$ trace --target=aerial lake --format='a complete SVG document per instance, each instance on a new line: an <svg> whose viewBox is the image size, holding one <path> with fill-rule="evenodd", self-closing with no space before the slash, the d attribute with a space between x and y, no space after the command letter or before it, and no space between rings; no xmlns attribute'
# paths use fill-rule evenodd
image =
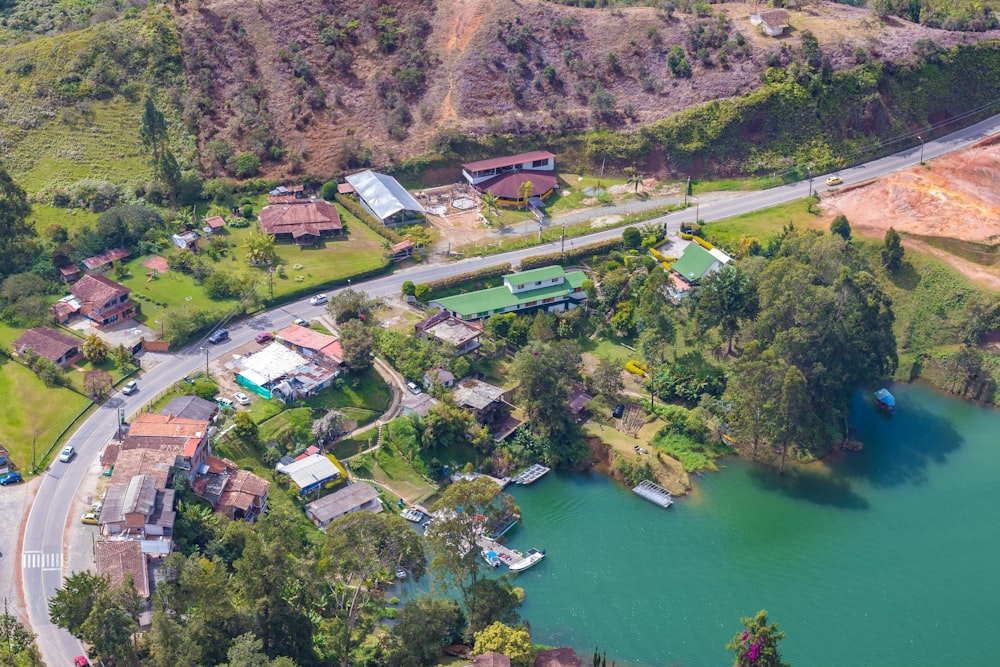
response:
<svg viewBox="0 0 1000 667"><path fill-rule="evenodd" d="M995 639L1000 568L995 565L1000 538L1000 413L946 397L922 386L896 386L897 414L891 418L874 410L868 393L855 396L851 434L866 444L863 452L839 452L825 463L791 468L782 478L733 459L724 462L725 470L696 478L695 492L664 511L601 474L550 474L530 487L509 487L523 511L524 521L506 537L513 548L546 548L548 557L513 580L527 592L521 615L530 621L536 643L574 646L587 664L595 644L619 665L650 667L732 664L724 646L740 628L739 618L764 608L788 635L782 645L785 658L798 666L854 666L979 665L1000 663L1000 646Z"/></svg>

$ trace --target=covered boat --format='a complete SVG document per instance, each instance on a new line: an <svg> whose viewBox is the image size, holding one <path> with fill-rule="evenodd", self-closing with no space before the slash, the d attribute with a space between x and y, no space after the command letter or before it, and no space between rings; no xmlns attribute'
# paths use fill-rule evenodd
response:
<svg viewBox="0 0 1000 667"><path fill-rule="evenodd" d="M876 405L880 408L891 414L894 413L895 407L895 400L893 395L885 388L882 388L877 391L874 394Z"/></svg>
<svg viewBox="0 0 1000 667"><path fill-rule="evenodd" d="M546 555L544 550L537 550L532 548L528 550L525 558L509 566L510 570L515 572L525 570L541 561Z"/></svg>
<svg viewBox="0 0 1000 667"><path fill-rule="evenodd" d="M501 559L495 551L490 550L483 552L483 556L486 562L489 566L493 568L497 568L501 563Z"/></svg>

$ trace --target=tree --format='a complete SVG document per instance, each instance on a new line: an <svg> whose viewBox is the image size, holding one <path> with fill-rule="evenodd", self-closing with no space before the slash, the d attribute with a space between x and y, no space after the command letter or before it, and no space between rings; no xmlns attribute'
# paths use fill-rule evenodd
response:
<svg viewBox="0 0 1000 667"><path fill-rule="evenodd" d="M275 240L273 235L268 234L256 229L251 229L246 240L248 250L246 256L248 263L254 266L263 266L271 264L275 258Z"/></svg>
<svg viewBox="0 0 1000 667"><path fill-rule="evenodd" d="M30 265L36 252L36 248L33 242L37 234L33 222L28 220L31 210L25 191L15 183L4 169L0 167L0 276L8 276L23 270Z"/></svg>
<svg viewBox="0 0 1000 667"><path fill-rule="evenodd" d="M526 180L518 186L518 197L524 201L524 210L527 211L528 201L533 193L533 184L530 180Z"/></svg>
<svg viewBox="0 0 1000 667"><path fill-rule="evenodd" d="M519 616L517 609L521 603L521 598L504 577L497 579L485 577L479 579L474 585L473 595L477 601L472 615L469 619L469 624L475 628L484 628L495 622L513 625L519 622Z"/></svg>
<svg viewBox="0 0 1000 667"><path fill-rule="evenodd" d="M9 665L16 667L44 667L39 650L35 644L35 636L24 627L16 616L9 613L5 599L3 614L0 614L0 664Z"/></svg>
<svg viewBox="0 0 1000 667"><path fill-rule="evenodd" d="M595 369L593 377L593 383L596 390L601 394L612 397L616 397L624 387L624 381L622 375L622 370L619 365L607 359L600 359Z"/></svg>
<svg viewBox="0 0 1000 667"><path fill-rule="evenodd" d="M401 288L401 292L403 296L414 296L416 292L416 285L412 281L408 280L402 283Z"/></svg>
<svg viewBox="0 0 1000 667"><path fill-rule="evenodd" d="M901 243L901 238L894 228L890 227L886 232L884 238L884 245L881 251L881 256L882 264L889 273L893 274L901 268L904 255L904 249Z"/></svg>
<svg viewBox="0 0 1000 667"><path fill-rule="evenodd" d="M235 414L233 432L236 436L245 443L253 445L259 443L258 426L249 413L240 411Z"/></svg>
<svg viewBox="0 0 1000 667"><path fill-rule="evenodd" d="M364 639L374 620L364 613L375 601L384 598L382 584L391 581L397 568L404 567L415 580L423 577L426 562L420 536L410 529L406 521L397 515L356 512L335 521L327 528L326 542L319 567L326 589L327 606L324 611L333 623L334 632L330 635L333 657L344 667L349 665L352 651Z"/></svg>
<svg viewBox="0 0 1000 667"><path fill-rule="evenodd" d="M323 184L321 190L321 197L328 202L334 201L337 193L338 193L338 184L334 181L330 181Z"/></svg>
<svg viewBox="0 0 1000 667"><path fill-rule="evenodd" d="M492 444L488 429L479 423L473 414L447 402L440 402L429 410L427 415L421 420L422 432L421 440L423 449L439 449L447 451L456 446L471 445L478 449L485 449Z"/></svg>
<svg viewBox="0 0 1000 667"><path fill-rule="evenodd" d="M48 318L48 305L45 298L46 282L41 276L30 272L11 275L4 279L0 291L4 307L16 322L30 325L43 322Z"/></svg>
<svg viewBox="0 0 1000 667"><path fill-rule="evenodd" d="M93 652L115 664L132 665L136 664L136 649L133 638L139 629L138 618L144 606L144 602L137 592L129 574L123 582L116 587L98 593L91 611L80 630L81 639L89 644Z"/></svg>
<svg viewBox="0 0 1000 667"><path fill-rule="evenodd" d="M400 610L396 624L391 631L391 635L395 649L390 660L391 665L412 665L429 666L437 664L443 646L461 639L465 624L465 620L456 602L449 598L439 598L427 596L421 596L415 599L407 601Z"/></svg>
<svg viewBox="0 0 1000 667"><path fill-rule="evenodd" d="M97 400L103 399L110 391L113 385L113 381L111 375L104 371L97 369L85 371L83 383L85 392Z"/></svg>
<svg viewBox="0 0 1000 667"><path fill-rule="evenodd" d="M727 643L726 648L735 652L736 660L733 667L787 667L789 663L784 663L777 643L786 637L784 632L779 631L777 623L768 623L767 610L761 610L753 618L747 617L741 618L741 623L745 626L743 631L737 633L731 641Z"/></svg>
<svg viewBox="0 0 1000 667"><path fill-rule="evenodd" d="M182 177L182 172L179 164L176 158L170 150L165 148L159 160L158 167L158 172L167 188L172 202L176 201L177 196Z"/></svg>
<svg viewBox="0 0 1000 667"><path fill-rule="evenodd" d="M626 248L638 248L642 243L642 235L638 228L633 227L629 227L622 231L622 238Z"/></svg>
<svg viewBox="0 0 1000 667"><path fill-rule="evenodd" d="M478 594L480 590L477 586L484 563L477 542L484 530L483 525L503 521L506 516L520 513L511 496L501 492L498 486L486 477L479 477L472 481L462 480L448 486L431 509L438 517L425 536L432 557L431 570L442 585L457 587L461 595L466 615L471 624L474 619L480 618ZM473 625L469 629L474 632L483 628Z"/></svg>
<svg viewBox="0 0 1000 667"><path fill-rule="evenodd" d="M339 325L353 318L367 322L378 305L378 301L369 297L366 292L347 288L332 296L329 300L326 310L333 318L335 323ZM415 286L415 292L419 291L419 286Z"/></svg>
<svg viewBox="0 0 1000 667"><path fill-rule="evenodd" d="M167 127L164 114L157 109L151 97L147 95L144 100L144 110L140 122L139 136L144 147L152 152L152 164L154 172L154 180L159 176L160 168L160 156L162 147L167 143Z"/></svg>
<svg viewBox="0 0 1000 667"><path fill-rule="evenodd" d="M344 352L344 361L351 369L360 372L372 366L372 354L374 347L374 335L369 327L358 320L350 320L340 326L340 339Z"/></svg>
<svg viewBox="0 0 1000 667"><path fill-rule="evenodd" d="M267 655L263 653L263 641L251 633L245 633L235 638L227 651L227 662L218 667L268 667L270 663Z"/></svg>
<svg viewBox="0 0 1000 667"><path fill-rule="evenodd" d="M56 595L49 600L49 612L52 623L68 631L80 639L83 625L89 616L95 605L98 595L108 590L108 579L89 572L83 571L71 574L64 582L63 586L56 591Z"/></svg>
<svg viewBox="0 0 1000 667"><path fill-rule="evenodd" d="M107 343L95 333L87 337L82 347L82 352L91 363L99 365L105 361L109 352L109 347Z"/></svg>
<svg viewBox="0 0 1000 667"><path fill-rule="evenodd" d="M830 228L831 233L836 234L847 240L849 240L851 236L851 227L845 215L837 215L831 223Z"/></svg>
<svg viewBox="0 0 1000 667"><path fill-rule="evenodd" d="M481 199L482 205L486 207L487 211L487 214L492 213L498 213L499 199L494 195L492 191L488 190L487 192L481 195Z"/></svg>
<svg viewBox="0 0 1000 667"><path fill-rule="evenodd" d="M108 355L112 360L120 374L124 375L134 367L134 356L131 350L125 347L124 344L120 344L115 348L111 349Z"/></svg>
<svg viewBox="0 0 1000 667"><path fill-rule="evenodd" d="M639 173L635 167L626 167L624 170L627 184L634 186L636 195L638 193L638 189L643 180L643 176Z"/></svg>
<svg viewBox="0 0 1000 667"><path fill-rule="evenodd" d="M342 428L343 413L336 410L328 410L322 417L314 421L312 425L312 433L318 443L325 444L340 435Z"/></svg>
<svg viewBox="0 0 1000 667"><path fill-rule="evenodd" d="M259 172L261 165L261 160L257 155L251 152L243 152L235 157L233 172L237 178L245 178L255 176Z"/></svg>
<svg viewBox="0 0 1000 667"><path fill-rule="evenodd" d="M756 290L749 277L735 263L729 263L703 280L699 292L699 298L695 314L698 322L704 329L719 326L728 339L727 356L732 354L733 340L740 327L740 321L753 318L757 311L758 306Z"/></svg>
<svg viewBox="0 0 1000 667"><path fill-rule="evenodd" d="M534 663L534 651L528 630L522 626L512 627L496 622L476 634L473 654L478 655L490 652L496 652L507 656L516 667L528 667Z"/></svg>

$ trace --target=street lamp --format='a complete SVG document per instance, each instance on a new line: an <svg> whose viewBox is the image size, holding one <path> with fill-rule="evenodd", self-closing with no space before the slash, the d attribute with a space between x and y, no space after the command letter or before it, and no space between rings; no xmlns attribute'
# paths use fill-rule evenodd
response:
<svg viewBox="0 0 1000 667"><path fill-rule="evenodd" d="M204 351L205 355L205 374L207 380L209 377L209 349L206 347L202 347L199 351Z"/></svg>
<svg viewBox="0 0 1000 667"><path fill-rule="evenodd" d="M924 141L921 135L918 135L920 134L916 135L918 139L921 143L920 150L920 161L919 161L921 165L924 164L924 160L923 156L924 150Z"/></svg>

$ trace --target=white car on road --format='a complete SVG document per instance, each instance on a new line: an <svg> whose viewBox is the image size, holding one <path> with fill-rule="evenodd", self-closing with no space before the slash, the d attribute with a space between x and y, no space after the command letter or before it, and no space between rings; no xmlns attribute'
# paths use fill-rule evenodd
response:
<svg viewBox="0 0 1000 667"><path fill-rule="evenodd" d="M325 303L328 301L328 297L326 293L322 293L314 296L309 300L312 305L320 305Z"/></svg>
<svg viewBox="0 0 1000 667"><path fill-rule="evenodd" d="M60 462L67 463L71 461L75 454L75 448L71 445L66 445L61 451L59 455L58 454L58 459Z"/></svg>

